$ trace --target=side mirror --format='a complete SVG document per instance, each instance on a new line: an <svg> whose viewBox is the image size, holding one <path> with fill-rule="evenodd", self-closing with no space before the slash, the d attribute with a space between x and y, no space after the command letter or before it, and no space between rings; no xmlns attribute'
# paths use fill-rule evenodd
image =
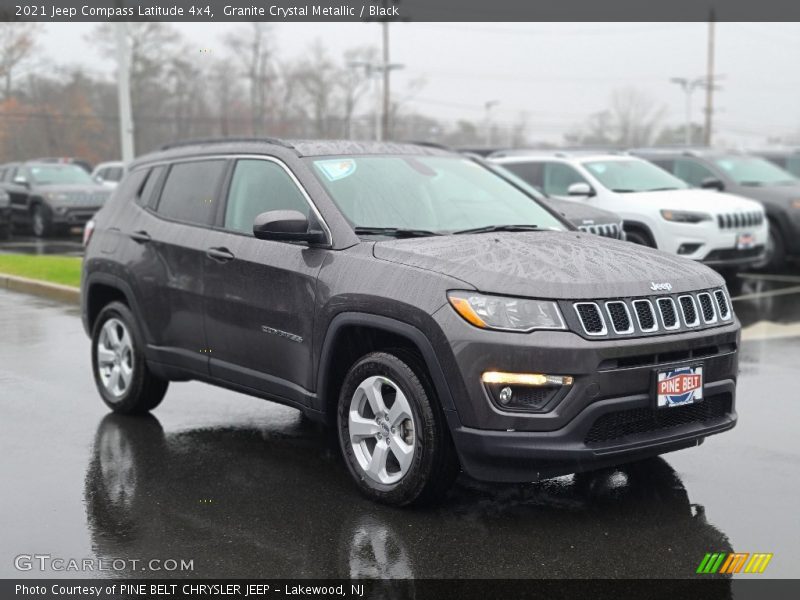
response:
<svg viewBox="0 0 800 600"><path fill-rule="evenodd" d="M703 179L701 183L701 189L711 189L719 191L723 191L725 186L723 182L717 178L709 177L710 178Z"/></svg>
<svg viewBox="0 0 800 600"><path fill-rule="evenodd" d="M587 183L583 182L578 182L570 185L567 190L569 197L586 197L586 198L594 196L595 192L591 186Z"/></svg>
<svg viewBox="0 0 800 600"><path fill-rule="evenodd" d="M29 187L29 183L27 179L23 176L22 175L18 175L13 178L13 183L19 185L21 185L25 187Z"/></svg>
<svg viewBox="0 0 800 600"><path fill-rule="evenodd" d="M256 216L253 226L254 236L259 239L278 241L298 241L313 244L320 244L327 240L324 232L315 219L311 221L304 215L298 211L290 210L275 210L265 212Z"/></svg>
<svg viewBox="0 0 800 600"><path fill-rule="evenodd" d="M94 177L94 181L99 184L102 184L104 181L103 177L101 175L97 175Z"/></svg>

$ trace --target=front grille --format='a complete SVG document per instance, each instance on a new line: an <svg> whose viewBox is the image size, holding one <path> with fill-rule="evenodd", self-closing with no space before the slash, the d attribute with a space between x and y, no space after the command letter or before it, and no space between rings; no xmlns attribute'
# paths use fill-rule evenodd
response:
<svg viewBox="0 0 800 600"><path fill-rule="evenodd" d="M610 224L592 225L583 225L579 226L579 230L596 235L616 239L620 238L621 229L619 225L615 223Z"/></svg>
<svg viewBox="0 0 800 600"><path fill-rule="evenodd" d="M721 419L732 410L732 401L729 394L719 394L690 405L659 409L653 408L638 408L607 413L598 418L585 436L584 441L587 445L603 443L674 428L694 423L701 423Z"/></svg>
<svg viewBox="0 0 800 600"><path fill-rule="evenodd" d="M706 262L754 258L758 258L765 252L765 245L759 245L749 248L740 250L735 248L719 249L711 252L702 260Z"/></svg>
<svg viewBox="0 0 800 600"><path fill-rule="evenodd" d="M652 305L648 300L635 300L633 304L639 326L642 332L650 332L655 331L658 327Z"/></svg>
<svg viewBox="0 0 800 600"><path fill-rule="evenodd" d="M626 303L620 301L611 301L606 303L606 308L614 330L618 334L629 334L634 332L633 325Z"/></svg>
<svg viewBox="0 0 800 600"><path fill-rule="evenodd" d="M679 301L683 316L684 324L688 327L693 327L699 325L699 321L694 299L690 296L687 295L679 297Z"/></svg>
<svg viewBox="0 0 800 600"><path fill-rule="evenodd" d="M603 318L598 305L592 302L576 303L574 306L585 332L590 335L604 335L607 331Z"/></svg>
<svg viewBox="0 0 800 600"><path fill-rule="evenodd" d="M748 227L753 227L760 226L764 221L764 212L742 212L738 213L721 214L717 216L717 222L720 229L738 229Z"/></svg>
<svg viewBox="0 0 800 600"><path fill-rule="evenodd" d="M716 290L714 293L717 304L719 309L719 313L722 320L728 320L731 315L729 306L727 298L725 294L722 290Z"/></svg>
<svg viewBox="0 0 800 600"><path fill-rule="evenodd" d="M571 304L572 308L566 319L571 329L587 336L596 337L605 336L609 337L654 335L691 329L717 326L730 320L733 314L725 290L720 288L691 293L642 298L618 298L593 301L561 302L562 307L566 309Z"/></svg>
<svg viewBox="0 0 800 600"><path fill-rule="evenodd" d="M677 328L680 326L674 301L670 298L658 298L657 303L662 320L662 325L668 330Z"/></svg>
<svg viewBox="0 0 800 600"><path fill-rule="evenodd" d="M705 323L710 324L716 322L717 318L716 313L710 293L700 293L698 297L701 312Z"/></svg>

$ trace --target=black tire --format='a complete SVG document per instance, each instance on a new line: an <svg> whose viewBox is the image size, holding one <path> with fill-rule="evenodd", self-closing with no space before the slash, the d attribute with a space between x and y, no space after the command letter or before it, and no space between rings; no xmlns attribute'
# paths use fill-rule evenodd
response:
<svg viewBox="0 0 800 600"><path fill-rule="evenodd" d="M31 212L31 229L34 236L41 238L50 237L53 233L52 212L46 205L39 203L34 206Z"/></svg>
<svg viewBox="0 0 800 600"><path fill-rule="evenodd" d="M774 222L770 221L769 226L769 237L767 247L766 263L764 268L770 270L781 270L786 264L786 248L784 239L782 233Z"/></svg>
<svg viewBox="0 0 800 600"><path fill-rule="evenodd" d="M161 403L168 387L168 381L154 375L148 368L143 352L143 340L135 319L129 308L121 302L112 302L103 308L97 318L93 328L91 349L93 373L97 388L103 400L112 411L122 414L139 414L149 412ZM130 338L130 349L125 360L130 364L129 382L121 393L116 395L109 390L102 377L98 355L98 349L105 325L113 319L126 328Z"/></svg>
<svg viewBox="0 0 800 600"><path fill-rule="evenodd" d="M647 235L644 231L637 229L632 229L624 231L626 232L627 241L635 244L644 246L654 248L656 247L649 235Z"/></svg>
<svg viewBox="0 0 800 600"><path fill-rule="evenodd" d="M12 235L12 228L10 223L0 227L0 240L9 240Z"/></svg>
<svg viewBox="0 0 800 600"><path fill-rule="evenodd" d="M343 383L338 403L337 418L337 428L340 446L348 469L362 492L371 499L386 504L397 506L430 504L443 499L459 472L460 468L448 427L432 385L422 364L413 353L398 349L371 353L361 358L350 368ZM407 400L413 416L414 450L408 470L398 481L388 484L382 483L370 477L359 463L350 440L349 412L351 401L359 385L374 375L389 379L403 394Z"/></svg>

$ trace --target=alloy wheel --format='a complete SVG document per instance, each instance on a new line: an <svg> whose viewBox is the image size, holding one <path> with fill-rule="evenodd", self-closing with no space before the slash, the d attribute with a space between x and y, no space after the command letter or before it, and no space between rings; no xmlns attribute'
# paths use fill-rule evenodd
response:
<svg viewBox="0 0 800 600"><path fill-rule="evenodd" d="M120 319L111 318L104 323L98 341L96 350L97 358L97 367L100 380L107 392L116 398L122 397L127 391L131 384L134 366L132 338L128 328Z"/></svg>
<svg viewBox="0 0 800 600"><path fill-rule="evenodd" d="M397 384L384 376L371 376L363 381L356 389L351 399L348 416L349 439L355 457L365 476L378 483L386 485L395 484L403 478L410 469L414 456L416 441L416 433L413 414L409 401Z"/></svg>

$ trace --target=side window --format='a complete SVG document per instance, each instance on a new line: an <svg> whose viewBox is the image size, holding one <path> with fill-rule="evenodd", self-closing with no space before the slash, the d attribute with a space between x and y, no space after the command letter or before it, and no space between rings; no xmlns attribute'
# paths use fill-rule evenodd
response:
<svg viewBox="0 0 800 600"><path fill-rule="evenodd" d="M123 176L123 172L121 168L117 167L110 167L105 170L105 173L102 179L109 181L116 182L120 181Z"/></svg>
<svg viewBox="0 0 800 600"><path fill-rule="evenodd" d="M237 161L230 187L225 214L224 227L229 230L251 234L255 217L261 213L273 210L296 210L308 216L309 204L293 180L279 164L264 160L247 159Z"/></svg>
<svg viewBox="0 0 800 600"><path fill-rule="evenodd" d="M192 224L209 225L215 210L215 202L219 183L225 170L226 160L201 160L173 164L168 173L157 207L156 212L164 217Z"/></svg>
<svg viewBox="0 0 800 600"><path fill-rule="evenodd" d="M704 179L710 178L719 179L710 169L695 161L687 159L676 159L674 165L673 174L679 178L685 181L693 187L700 187Z"/></svg>
<svg viewBox="0 0 800 600"><path fill-rule="evenodd" d="M543 177L544 166L542 163L530 162L525 163L506 163L501 165L516 175L530 185L541 191L544 189L544 175Z"/></svg>
<svg viewBox="0 0 800 600"><path fill-rule="evenodd" d="M544 164L544 190L548 195L563 196L568 195L568 190L569 186L575 183L587 183L585 179L572 167L566 164L553 162Z"/></svg>
<svg viewBox="0 0 800 600"><path fill-rule="evenodd" d="M137 190L136 203L144 207L148 207L153 206L157 190L163 174L166 169L166 166L156 166L150 170L148 174L143 186L140 186Z"/></svg>

